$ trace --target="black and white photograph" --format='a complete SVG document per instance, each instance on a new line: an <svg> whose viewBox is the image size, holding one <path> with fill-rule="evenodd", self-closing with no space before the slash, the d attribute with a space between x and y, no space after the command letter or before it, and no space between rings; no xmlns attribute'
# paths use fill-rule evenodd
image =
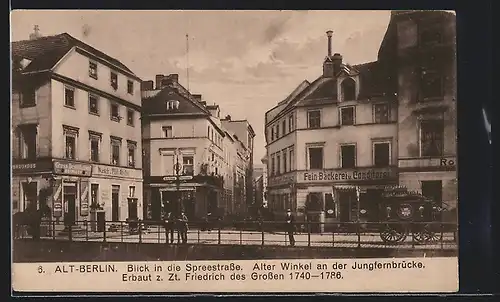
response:
<svg viewBox="0 0 500 302"><path fill-rule="evenodd" d="M168 271L176 272L179 261L179 283L195 292L202 282L224 281L218 291L234 286L243 291L244 282L231 285L238 278L264 286L271 281L314 279L327 289L328 279L344 279L341 270L401 269L423 269L419 274L440 274L439 265L420 264L419 259L453 259L458 263L457 105L456 18L454 11L250 11L180 11L19 10L11 12L11 157L12 257L14 264L34 265L27 279L61 273L68 287L82 288L83 276L73 277L73 263L89 267L85 272L98 274L115 273L119 276L108 284L142 281L141 291L157 286L151 271ZM211 271L232 270L242 261L249 267L248 272L220 278L195 276L207 260L218 268ZM456 285L458 276L448 270L435 278ZM322 271L321 260L351 261L332 265L336 272ZM288 272L259 275L274 266ZM136 268L117 269L113 263L126 263L128 268L138 263ZM485 114L485 126L492 130Z"/></svg>

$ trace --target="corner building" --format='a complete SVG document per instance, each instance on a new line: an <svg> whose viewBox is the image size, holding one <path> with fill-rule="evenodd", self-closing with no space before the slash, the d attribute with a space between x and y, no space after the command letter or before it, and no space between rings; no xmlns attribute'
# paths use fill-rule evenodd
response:
<svg viewBox="0 0 500 302"><path fill-rule="evenodd" d="M95 219L94 212L100 212L103 219L116 221L131 218L142 218L142 170L140 156L141 144L140 119L140 79L120 61L63 32L59 35L43 37L35 36L31 39L12 43L13 69L12 111L13 201L13 212L23 211L31 204L39 208L46 205L50 208L52 217L68 224L73 224L77 221Z"/></svg>
<svg viewBox="0 0 500 302"><path fill-rule="evenodd" d="M399 183L410 190L418 192L432 199L439 205L447 209L442 218L446 221L457 221L457 147L456 120L457 116L456 105L457 101L456 72L456 18L454 14L446 12L399 11L392 13L387 32L379 52L379 61L388 62L398 79L398 134L399 138L398 149Z"/></svg>
<svg viewBox="0 0 500 302"><path fill-rule="evenodd" d="M368 219L378 220L378 202L385 187L397 185L397 100L393 91L392 79L384 66L377 62L373 62L351 66L343 63L341 54L331 54L331 45L332 33L327 31L328 43L328 53L323 64L323 74L313 82L304 81L288 97L266 113L266 135L269 179L268 184L268 206L279 218L288 207L301 219L313 222L358 221L359 210L366 209L370 214ZM358 202L357 187L360 195Z"/></svg>

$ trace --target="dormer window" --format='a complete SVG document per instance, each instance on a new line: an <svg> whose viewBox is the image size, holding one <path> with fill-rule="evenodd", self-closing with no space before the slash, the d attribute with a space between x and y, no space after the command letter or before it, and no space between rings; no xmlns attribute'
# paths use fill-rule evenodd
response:
<svg viewBox="0 0 500 302"><path fill-rule="evenodd" d="M343 80L341 84L342 100L344 101L348 101L355 100L356 98L356 85L355 81L351 78L346 78L348 79Z"/></svg>
<svg viewBox="0 0 500 302"><path fill-rule="evenodd" d="M180 109L179 108L180 102L177 100L170 100L166 102L166 107L167 111L176 110Z"/></svg>

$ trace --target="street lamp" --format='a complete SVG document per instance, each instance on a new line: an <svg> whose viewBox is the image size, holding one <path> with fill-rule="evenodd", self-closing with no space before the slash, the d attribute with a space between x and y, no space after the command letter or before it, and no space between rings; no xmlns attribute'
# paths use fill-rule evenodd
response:
<svg viewBox="0 0 500 302"><path fill-rule="evenodd" d="M177 213L176 213L180 218L181 211L181 207L180 188L180 170L181 168L179 162L179 154L177 149L176 156L176 161L175 168L176 176L175 174L176 180L175 178L176 186L176 193L178 201Z"/></svg>

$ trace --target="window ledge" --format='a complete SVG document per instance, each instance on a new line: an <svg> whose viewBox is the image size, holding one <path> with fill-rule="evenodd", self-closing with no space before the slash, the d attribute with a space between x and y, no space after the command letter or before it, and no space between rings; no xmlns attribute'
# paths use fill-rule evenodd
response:
<svg viewBox="0 0 500 302"><path fill-rule="evenodd" d="M19 106L21 109L28 108L36 107L36 103L34 104L20 104Z"/></svg>
<svg viewBox="0 0 500 302"><path fill-rule="evenodd" d="M74 110L76 110L76 107L74 106L64 104L64 107L67 108Z"/></svg>
<svg viewBox="0 0 500 302"><path fill-rule="evenodd" d="M130 123L127 123L128 126L135 127L135 125Z"/></svg>
<svg viewBox="0 0 500 302"><path fill-rule="evenodd" d="M98 76L97 75L89 74L89 77L94 79L97 80L98 78Z"/></svg>
<svg viewBox="0 0 500 302"><path fill-rule="evenodd" d="M97 112L95 112L89 111L89 114L97 116L99 116L101 115Z"/></svg>
<svg viewBox="0 0 500 302"><path fill-rule="evenodd" d="M112 116L110 118L111 121L118 122L119 123L120 122L120 118Z"/></svg>

